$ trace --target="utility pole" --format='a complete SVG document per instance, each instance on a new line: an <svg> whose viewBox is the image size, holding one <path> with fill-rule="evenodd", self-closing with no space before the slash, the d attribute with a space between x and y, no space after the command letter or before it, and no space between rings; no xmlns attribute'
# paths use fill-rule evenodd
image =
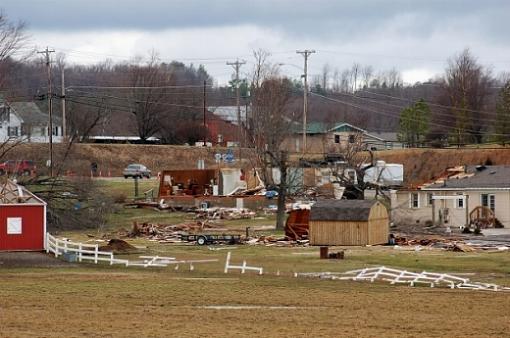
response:
<svg viewBox="0 0 510 338"><path fill-rule="evenodd" d="M203 83L203 120L204 138L204 144L203 142L204 147L206 146L207 136L206 114L206 80L204 80Z"/></svg>
<svg viewBox="0 0 510 338"><path fill-rule="evenodd" d="M312 53L315 53L315 50L310 50L304 49L306 50L297 50L296 53L304 55L304 96L303 101L304 99L303 108L303 139L302 152L303 156L305 155L307 146L306 134L307 130L307 115L308 103L307 99L308 93L307 68L308 58Z"/></svg>
<svg viewBox="0 0 510 338"><path fill-rule="evenodd" d="M64 141L64 143L67 139L67 134L66 127L67 129L66 118L66 100L65 79L64 66L62 63L61 72L61 95L62 115L62 137Z"/></svg>
<svg viewBox="0 0 510 338"><path fill-rule="evenodd" d="M246 61L241 61L237 60L234 62L227 62L226 64L231 66L234 68L236 75L236 96L237 112L238 130L237 137L239 144L239 158L241 161L241 138L242 140L241 133L242 128L241 121L240 99L239 74L239 71L240 67L246 63Z"/></svg>
<svg viewBox="0 0 510 338"><path fill-rule="evenodd" d="M49 147L49 176L53 178L53 140L52 135L53 131L52 110L52 89L51 74L51 70L50 53L54 53L54 50L49 50L47 46L44 51L38 51L37 54L45 54L45 61L47 70L48 86L47 96L48 104L48 115L49 120L48 125Z"/></svg>

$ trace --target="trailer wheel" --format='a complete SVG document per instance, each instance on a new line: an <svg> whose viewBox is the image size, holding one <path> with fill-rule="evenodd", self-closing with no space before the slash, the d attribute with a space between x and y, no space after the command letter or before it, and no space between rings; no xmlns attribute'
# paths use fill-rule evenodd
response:
<svg viewBox="0 0 510 338"><path fill-rule="evenodd" d="M206 243L206 238L203 236L199 236L197 239L197 244L200 245L205 245Z"/></svg>

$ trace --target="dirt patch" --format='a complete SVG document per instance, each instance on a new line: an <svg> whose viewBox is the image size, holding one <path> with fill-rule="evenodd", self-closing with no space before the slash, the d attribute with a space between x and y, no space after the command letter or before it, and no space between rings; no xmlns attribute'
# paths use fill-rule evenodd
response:
<svg viewBox="0 0 510 338"><path fill-rule="evenodd" d="M110 239L107 245L99 247L100 252L101 251L111 251L115 253L126 253L138 251L138 249L127 242L123 240L119 239Z"/></svg>
<svg viewBox="0 0 510 338"><path fill-rule="evenodd" d="M38 267L42 268L53 267L73 267L77 265L75 265L56 258L52 255L40 252L0 252L0 269L5 268L25 268Z"/></svg>

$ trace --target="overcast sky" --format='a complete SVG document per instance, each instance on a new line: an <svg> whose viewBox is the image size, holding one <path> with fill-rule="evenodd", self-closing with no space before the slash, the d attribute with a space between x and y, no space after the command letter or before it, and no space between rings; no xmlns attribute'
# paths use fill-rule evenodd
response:
<svg viewBox="0 0 510 338"><path fill-rule="evenodd" d="M510 0L357 0L345 1L307 0L265 0L241 1L219 0L206 1L178 0L42 0L2 0L0 7L11 19L26 21L31 38L31 44L41 48L47 45L66 54L68 61L88 64L109 58L115 61L129 60L137 55L146 56L151 49L156 49L163 61L179 60L186 63L204 64L209 72L222 84L231 76L231 68L224 63L228 60L243 59L249 62L241 69L247 73L253 65L251 54L254 49L262 48L271 52L273 61L285 64L281 71L292 77L299 77L304 59L295 53L297 49L314 49L318 52L309 59L310 75L319 74L325 63L340 70L350 67L353 62L373 66L376 70L385 70L394 67L402 72L405 82L424 81L443 71L447 59L468 46L481 63L491 67L495 73L510 69Z"/></svg>

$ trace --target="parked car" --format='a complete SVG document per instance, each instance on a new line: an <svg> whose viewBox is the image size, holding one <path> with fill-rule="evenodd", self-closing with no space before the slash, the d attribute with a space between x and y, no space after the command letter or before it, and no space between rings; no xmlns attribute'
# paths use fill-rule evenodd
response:
<svg viewBox="0 0 510 338"><path fill-rule="evenodd" d="M10 175L14 174L19 176L24 175L26 176L35 174L36 170L36 166L34 162L30 160L8 160L0 164L0 175L4 175L6 174Z"/></svg>
<svg viewBox="0 0 510 338"><path fill-rule="evenodd" d="M129 164L123 171L123 175L126 179L130 177L137 178L144 178L142 177L150 178L151 176L151 172L146 166L139 164Z"/></svg>

